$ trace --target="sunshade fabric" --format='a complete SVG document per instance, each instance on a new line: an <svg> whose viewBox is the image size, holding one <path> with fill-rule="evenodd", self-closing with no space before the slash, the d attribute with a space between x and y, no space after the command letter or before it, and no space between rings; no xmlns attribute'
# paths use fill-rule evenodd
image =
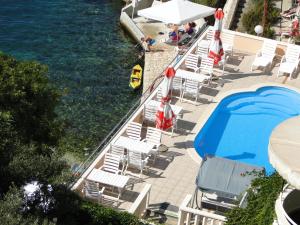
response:
<svg viewBox="0 0 300 225"><path fill-rule="evenodd" d="M222 22L224 15L223 11L219 8L216 12L215 15L214 34L212 42L210 46L209 53L209 57L214 59L214 64L218 64L224 54L223 50L222 43L220 36L222 27Z"/></svg>
<svg viewBox="0 0 300 225"><path fill-rule="evenodd" d="M233 199L237 199L250 185L252 180L255 178L255 174L246 174L246 172L258 171L262 171L264 168L250 165L236 161L218 157L207 157L200 167L196 180L197 187L203 191L211 192L216 193L218 197Z"/></svg>
<svg viewBox="0 0 300 225"><path fill-rule="evenodd" d="M283 122L276 127L273 131L270 137L268 155L269 153L269 160L272 165L283 178L289 183L296 188L300 190L300 133L299 129L300 125L300 116L296 116L289 119Z"/></svg>
<svg viewBox="0 0 300 225"><path fill-rule="evenodd" d="M151 19L164 22L165 23L171 23L179 25L212 15L213 15L216 9L209 7L191 2L186 0L172 0L165 3L141 10L138 11L138 15Z"/></svg>
<svg viewBox="0 0 300 225"><path fill-rule="evenodd" d="M165 76L163 82L162 81L161 94L162 94L161 103L156 114L156 127L163 130L166 130L173 126L173 120L175 116L169 103L171 99L171 93L173 78L175 75L175 71L173 67L168 67L165 72Z"/></svg>

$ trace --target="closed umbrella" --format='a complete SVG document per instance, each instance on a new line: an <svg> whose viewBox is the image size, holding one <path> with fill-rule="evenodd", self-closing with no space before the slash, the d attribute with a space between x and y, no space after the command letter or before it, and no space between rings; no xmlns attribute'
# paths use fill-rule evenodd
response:
<svg viewBox="0 0 300 225"><path fill-rule="evenodd" d="M222 43L220 36L222 27L222 20L224 16L223 10L219 8L216 12L215 15L214 34L214 36L210 46L209 53L209 57L214 59L214 64L218 64L224 54L223 50Z"/></svg>
<svg viewBox="0 0 300 225"><path fill-rule="evenodd" d="M173 126L173 120L175 117L174 113L169 103L171 99L171 93L173 78L175 75L175 71L173 67L168 67L165 72L165 76L162 84L162 88L161 90L162 94L161 103L159 107L158 108L156 115L156 127L162 130L166 130Z"/></svg>
<svg viewBox="0 0 300 225"><path fill-rule="evenodd" d="M132 0L132 20L133 18L136 5L137 7L138 0Z"/></svg>

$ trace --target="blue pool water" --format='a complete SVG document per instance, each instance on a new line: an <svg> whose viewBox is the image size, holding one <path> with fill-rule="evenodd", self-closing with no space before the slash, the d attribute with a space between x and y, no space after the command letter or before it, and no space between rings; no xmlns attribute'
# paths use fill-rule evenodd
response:
<svg viewBox="0 0 300 225"><path fill-rule="evenodd" d="M268 148L269 138L274 128L283 121L289 118L300 114L300 94L287 88L275 87L263 87L254 92L243 92L231 95L223 99L212 114L204 126L198 134L194 142L194 146L200 156L203 157L208 154L239 161L253 165L264 166L268 174L272 173L274 170L270 164L268 158Z"/></svg>
<svg viewBox="0 0 300 225"><path fill-rule="evenodd" d="M131 40L126 36L120 28L119 20L121 8L125 3L120 0L0 0L0 50L22 60L35 60L49 66L49 80L64 92L61 104L57 109L59 116L66 121L68 135L70 139L65 141L70 150L76 149L81 150L85 147L90 147L91 151L95 147L136 101L140 97L139 93L133 92L128 87L129 77L132 66L136 64L138 52Z"/></svg>

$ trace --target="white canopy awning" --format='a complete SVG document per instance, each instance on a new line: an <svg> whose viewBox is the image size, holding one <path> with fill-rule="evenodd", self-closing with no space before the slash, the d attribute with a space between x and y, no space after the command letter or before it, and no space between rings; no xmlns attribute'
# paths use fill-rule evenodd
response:
<svg viewBox="0 0 300 225"><path fill-rule="evenodd" d="M165 3L141 10L138 11L138 15L151 19L164 22L165 23L171 23L179 25L212 15L214 14L216 8L213 8L198 4L191 2L187 0L172 0Z"/></svg>
<svg viewBox="0 0 300 225"><path fill-rule="evenodd" d="M300 116L296 116L298 117L293 117L283 122L274 129L271 136L269 143L269 150L268 150L270 162L272 165L283 178L287 180L287 182L294 186L295 188L300 189Z"/></svg>

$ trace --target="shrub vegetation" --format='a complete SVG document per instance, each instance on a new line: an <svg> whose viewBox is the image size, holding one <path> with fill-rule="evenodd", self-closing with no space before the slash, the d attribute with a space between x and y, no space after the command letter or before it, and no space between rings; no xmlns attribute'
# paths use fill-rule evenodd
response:
<svg viewBox="0 0 300 225"><path fill-rule="evenodd" d="M252 181L251 187L248 191L247 202L246 208L240 208L236 207L227 213L227 225L247 225L251 224L264 225L272 225L275 217L275 202L279 195L282 190L283 186L285 182L281 176L277 173L267 176L261 173L262 174L258 174L258 177Z"/></svg>

